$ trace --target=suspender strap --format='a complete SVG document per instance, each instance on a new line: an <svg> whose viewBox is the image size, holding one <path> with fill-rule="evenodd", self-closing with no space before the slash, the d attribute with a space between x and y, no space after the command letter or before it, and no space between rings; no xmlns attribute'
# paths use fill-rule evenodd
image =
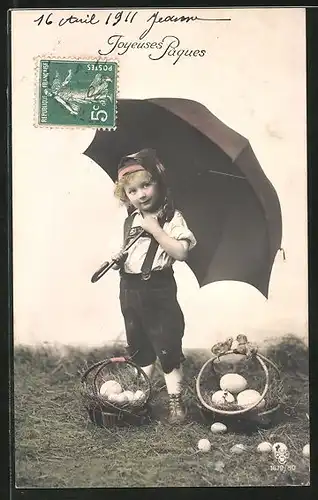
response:
<svg viewBox="0 0 318 500"><path fill-rule="evenodd" d="M137 213L135 213L130 215L125 219L124 224L124 230L123 243L124 248L126 245L130 230L132 226L133 221L136 214Z"/></svg>
<svg viewBox="0 0 318 500"><path fill-rule="evenodd" d="M151 275L151 271L154 258L159 245L153 236L151 236L151 241L141 269L142 279L147 281ZM132 227L133 221L136 214L131 214L125 219L124 224L124 247L126 245L131 227ZM160 226L163 227L166 219L162 218L159 221Z"/></svg>
<svg viewBox="0 0 318 500"><path fill-rule="evenodd" d="M158 243L152 235L151 238L150 244L141 269L142 278L143 280L147 280L149 279L151 275L151 271L154 258L159 245ZM163 227L165 221L163 217L159 222L160 226Z"/></svg>

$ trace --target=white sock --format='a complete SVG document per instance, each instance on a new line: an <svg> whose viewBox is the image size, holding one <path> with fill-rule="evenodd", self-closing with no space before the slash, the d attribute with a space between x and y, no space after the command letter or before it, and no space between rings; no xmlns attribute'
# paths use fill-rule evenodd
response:
<svg viewBox="0 0 318 500"><path fill-rule="evenodd" d="M142 369L146 374L149 378L150 379L152 378L155 368L155 363L153 363L153 364L145 366L141 366Z"/></svg>
<svg viewBox="0 0 318 500"><path fill-rule="evenodd" d="M173 372L167 373L169 374L164 373L164 376L168 394L180 394L181 390L181 383L183 376L182 372L182 368L181 367L177 369L176 368L171 371Z"/></svg>

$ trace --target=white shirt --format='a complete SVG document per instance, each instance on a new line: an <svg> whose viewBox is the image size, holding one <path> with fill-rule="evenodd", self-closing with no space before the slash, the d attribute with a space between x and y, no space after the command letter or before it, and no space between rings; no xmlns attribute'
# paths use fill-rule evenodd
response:
<svg viewBox="0 0 318 500"><path fill-rule="evenodd" d="M141 273L141 269L150 244L151 239L147 236L141 236L137 241L128 251L128 255L124 265L124 271L128 273L132 273L136 274ZM190 251L196 244L196 240L193 234L187 225L185 220L180 212L176 210L172 219L164 224L163 229L169 236L178 240L188 240ZM169 256L165 250L158 246L152 265L152 270L161 270L171 266L176 260ZM134 232L134 228L139 227L142 216L139 211L136 210L131 229L131 232Z"/></svg>

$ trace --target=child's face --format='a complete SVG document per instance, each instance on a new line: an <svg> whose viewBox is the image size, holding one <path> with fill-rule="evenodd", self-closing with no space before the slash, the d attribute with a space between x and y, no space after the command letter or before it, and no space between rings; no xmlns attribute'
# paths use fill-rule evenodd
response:
<svg viewBox="0 0 318 500"><path fill-rule="evenodd" d="M159 191L158 186L156 182L152 180L147 172L140 171L130 178L125 187L125 192L131 204L142 212L154 212L158 207L159 195Z"/></svg>

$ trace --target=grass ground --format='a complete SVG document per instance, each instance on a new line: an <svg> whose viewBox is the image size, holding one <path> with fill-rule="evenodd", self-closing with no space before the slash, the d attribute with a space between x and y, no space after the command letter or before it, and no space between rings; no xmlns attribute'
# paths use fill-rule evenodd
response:
<svg viewBox="0 0 318 500"><path fill-rule="evenodd" d="M208 352L188 351L185 367L186 400L189 408L188 421L177 427L170 426L165 420L167 402L162 375L158 372L154 381L153 421L146 426L126 428L99 428L90 423L78 393L79 373L84 367L111 355L122 354L121 347L97 349L85 353L71 348L63 356L46 346L35 349L20 347L15 348L14 402L15 406L15 466L16 485L21 488L134 487L159 487L256 486L309 485L309 460L302 457L302 447L309 442L308 407L308 355L306 346L292 336L287 336L277 344L268 346L267 354L280 365L285 383L286 401L270 428L229 429L226 435L212 435L207 422L198 409L195 391L195 378L204 361L209 358ZM277 463L272 456L262 456L256 452L256 447L262 441L283 442L289 447L290 455L285 470L278 470ZM197 452L197 441L202 438L210 439L212 447L210 452L204 454ZM237 443L243 443L248 449L241 455L231 455L230 448Z"/></svg>

